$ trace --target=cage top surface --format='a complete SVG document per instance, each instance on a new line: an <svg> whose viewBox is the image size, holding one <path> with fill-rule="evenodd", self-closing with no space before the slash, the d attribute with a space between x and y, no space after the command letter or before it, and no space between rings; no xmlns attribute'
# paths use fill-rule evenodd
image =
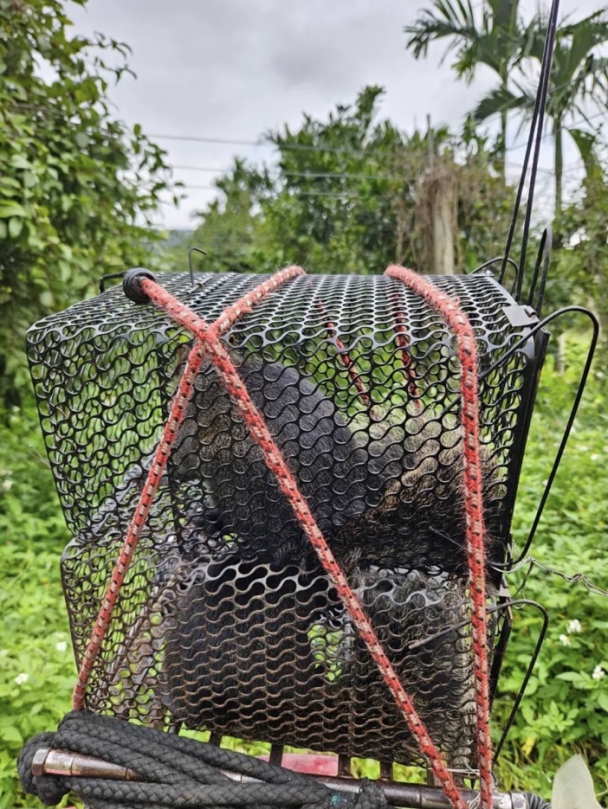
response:
<svg viewBox="0 0 608 809"><path fill-rule="evenodd" d="M423 300L398 281L384 276L327 276L313 275L293 279L257 305L236 324L235 328L242 332L244 338L262 335L266 341L273 342L273 331L287 328L289 332L299 333L302 341L316 334L316 329L326 327L329 320L336 331L348 333L363 331L376 343L382 339L382 332L396 324L407 333L409 344L425 337L429 330L444 322ZM79 337L83 339L110 334L125 335L125 329L131 332L152 331L160 336L174 326L168 317L151 306L136 305L126 298L119 285L94 298L77 303L66 310L42 319L27 332L31 356L46 346ZM503 345L506 332L512 337L513 328L503 310L515 304L514 298L489 274L464 276L431 276L430 280L447 293L457 297L478 335L489 349ZM212 322L229 306L268 277L263 275L209 274L195 276L194 286L186 273L170 273L157 276L160 283L207 321Z"/></svg>

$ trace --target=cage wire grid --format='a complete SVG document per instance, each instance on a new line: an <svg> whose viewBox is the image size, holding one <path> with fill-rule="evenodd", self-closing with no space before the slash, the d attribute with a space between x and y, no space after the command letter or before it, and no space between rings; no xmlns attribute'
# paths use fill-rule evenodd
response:
<svg viewBox="0 0 608 809"><path fill-rule="evenodd" d="M379 276L309 276L289 281L236 323L224 340L245 384L294 474L319 524L437 746L453 769L475 767L475 714L462 491L462 433L459 424L459 370L454 339L441 316L397 281ZM208 363L197 376L194 395L123 588L89 684L87 708L165 728L183 726L243 738L406 764L422 763L419 752L387 690L239 416ZM62 576L77 661L81 660L172 399L189 345L188 336L158 310L133 304L117 287L38 323L28 333L28 353L48 453L72 539L62 556ZM498 605L502 568L510 555L510 525L525 439L546 340L542 330L523 340L537 320L512 317L516 302L490 274L431 278L434 284L459 301L475 331L479 356L481 433L489 564L488 605ZM210 323L264 277L204 274L193 287L187 275L167 274L158 281ZM498 644L498 618L487 626L491 646Z"/></svg>

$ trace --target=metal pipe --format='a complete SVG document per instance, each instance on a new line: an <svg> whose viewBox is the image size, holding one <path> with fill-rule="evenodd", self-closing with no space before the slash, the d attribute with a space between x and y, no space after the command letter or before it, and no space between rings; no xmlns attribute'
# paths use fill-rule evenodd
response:
<svg viewBox="0 0 608 809"><path fill-rule="evenodd" d="M139 774L123 766L111 763L95 757L75 753L65 750L55 750L48 748L40 748L35 755L32 765L33 776L47 775L95 778L114 780L145 781ZM450 801L440 788L423 785L382 780L376 784L381 787L389 805L406 809L451 809ZM360 789L360 780L353 778L308 775L329 788L347 794L357 794ZM518 793L498 793L493 796L492 809L528 809L528 803L525 795ZM232 779L241 783L259 783L258 779L228 771L221 771ZM462 790L463 797L473 806L479 794L472 790Z"/></svg>
<svg viewBox="0 0 608 809"><path fill-rule="evenodd" d="M39 748L33 759L32 766L32 772L33 776L48 775L54 775L76 777L99 778L110 780L142 781L146 780L141 775L123 766L111 763L95 757L76 753L61 749Z"/></svg>

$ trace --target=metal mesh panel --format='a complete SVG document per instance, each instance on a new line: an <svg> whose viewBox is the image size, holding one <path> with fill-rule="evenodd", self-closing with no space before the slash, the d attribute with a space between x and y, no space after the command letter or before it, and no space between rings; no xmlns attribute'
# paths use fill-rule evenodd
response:
<svg viewBox="0 0 608 809"><path fill-rule="evenodd" d="M247 389L263 415L331 547L363 603L379 637L432 736L453 767L472 765L474 710L462 485L459 373L454 340L440 316L398 282L384 277L310 277L289 282L241 319L224 339ZM163 726L179 724L243 737L404 763L420 761L407 727L310 548L288 504L211 365L204 360L187 414L123 588L90 682L87 707ZM62 559L63 579L77 658L81 659L188 351L188 336L152 307L131 304L118 287L37 324L28 334L28 351L47 447L72 539ZM531 338L482 380L479 398L489 561L502 563L508 554L510 521L528 415L542 352L540 339ZM515 327L505 308L516 303L490 276L433 278L435 284L459 299L477 334L482 376L530 327ZM261 276L206 275L193 287L184 275L162 276L165 287L209 322L261 280ZM490 570L489 598L494 601L499 576Z"/></svg>

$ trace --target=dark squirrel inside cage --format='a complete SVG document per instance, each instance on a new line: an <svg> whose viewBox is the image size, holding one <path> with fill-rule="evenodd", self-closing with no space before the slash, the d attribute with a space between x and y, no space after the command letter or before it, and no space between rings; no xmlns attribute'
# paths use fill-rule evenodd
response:
<svg viewBox="0 0 608 809"><path fill-rule="evenodd" d="M354 629L259 448L208 360L197 376L194 394L171 457L169 472L182 486L200 485L200 499L164 574L173 597L165 614L164 698L174 718L189 728L203 727L273 741L308 736L311 747L349 752L358 722L385 734L400 725L400 717L370 655ZM431 733L436 725L451 763L458 763L457 749L470 753L473 742L466 730L468 706L473 704L464 520L462 431L455 418L439 420L429 412L400 418L375 408L348 418L314 380L305 377L294 367L232 352L237 368L333 552L362 603L387 654ZM494 499L501 476L488 447L482 449L485 501Z"/></svg>

